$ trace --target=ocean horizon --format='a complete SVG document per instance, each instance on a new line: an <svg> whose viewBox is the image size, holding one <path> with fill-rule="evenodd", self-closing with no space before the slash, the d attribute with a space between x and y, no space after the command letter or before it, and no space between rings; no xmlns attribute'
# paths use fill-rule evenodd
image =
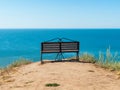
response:
<svg viewBox="0 0 120 90"><path fill-rule="evenodd" d="M0 67L5 66L11 63L20 58L26 58L31 60L35 62L38 61L40 61L40 46L41 42L42 42L50 40L54 38L66 38L81 42L80 43L80 54L87 52L93 54L97 57L99 52L100 51L104 53L106 53L106 49L110 46L111 48L111 52L113 53L118 52L119 54L120 50L120 29L0 29ZM51 60L55 58L56 54L52 54L52 58L51 55L50 53L50 55L46 55L45 54L44 59L51 59ZM75 55L74 53L68 54L68 53L63 55L67 58L71 57Z"/></svg>

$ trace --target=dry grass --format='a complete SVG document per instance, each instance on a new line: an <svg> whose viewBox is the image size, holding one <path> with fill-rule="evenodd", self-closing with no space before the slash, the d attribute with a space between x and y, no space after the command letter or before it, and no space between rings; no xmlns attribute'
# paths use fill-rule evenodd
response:
<svg viewBox="0 0 120 90"><path fill-rule="evenodd" d="M31 61L24 58L21 58L17 60L8 66L10 68L18 67L24 65L26 65L32 63Z"/></svg>
<svg viewBox="0 0 120 90"><path fill-rule="evenodd" d="M96 61L95 57L93 56L95 55L89 54L86 52L87 53L82 53L84 54L80 55L80 60L87 63L95 63Z"/></svg>
<svg viewBox="0 0 120 90"><path fill-rule="evenodd" d="M16 69L14 69L23 65L26 65L32 63L32 61L22 58L21 58L17 60L6 67L0 69L0 75L1 75L5 74L3 73L8 74L12 71L16 71Z"/></svg>
<svg viewBox="0 0 120 90"><path fill-rule="evenodd" d="M117 52L114 54L111 53L110 48L110 46L106 51L106 56L101 52L99 52L99 57L96 64L99 66L101 66L103 68L108 69L112 71L120 71L120 64L119 60L120 62L120 57Z"/></svg>
<svg viewBox="0 0 120 90"><path fill-rule="evenodd" d="M120 62L120 57L117 52L113 54L111 53L110 48L110 47L106 50L106 54L105 55L101 52L99 52L99 57L97 58L94 57L94 55L88 53L84 53L80 56L80 60L86 62L90 63L94 63L96 65L101 67L105 69L107 69L111 71L120 71L120 64L119 60Z"/></svg>
<svg viewBox="0 0 120 90"><path fill-rule="evenodd" d="M14 82L16 80L12 79L11 78L10 73L12 73L17 72L17 68L23 65L26 65L31 63L32 62L23 58L19 58L21 59L17 60L11 64L6 67L2 68L0 68L0 85L2 85L4 83Z"/></svg>

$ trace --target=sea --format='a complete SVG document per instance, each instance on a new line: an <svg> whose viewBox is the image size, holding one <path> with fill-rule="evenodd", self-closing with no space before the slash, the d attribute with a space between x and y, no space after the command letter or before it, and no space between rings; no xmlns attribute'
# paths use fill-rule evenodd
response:
<svg viewBox="0 0 120 90"><path fill-rule="evenodd" d="M80 43L80 54L87 52L96 56L96 58L99 54L99 51L106 53L106 49L110 47L111 48L111 52L113 53L117 52L120 53L120 29L0 29L0 67L2 67L6 66L15 61L21 59L19 58L24 58L30 60L34 62L40 61L41 42L49 41L50 40L56 38L67 38L75 41L79 41ZM51 60L55 59L56 55L57 54L45 54L43 57L43 59L47 59ZM64 57L67 58L72 57L76 54L72 53L64 53Z"/></svg>

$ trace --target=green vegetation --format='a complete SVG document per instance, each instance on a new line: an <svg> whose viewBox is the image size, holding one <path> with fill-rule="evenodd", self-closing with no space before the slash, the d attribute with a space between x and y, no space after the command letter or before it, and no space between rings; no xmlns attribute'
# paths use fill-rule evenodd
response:
<svg viewBox="0 0 120 90"><path fill-rule="evenodd" d="M80 60L85 62L88 63L95 63L96 61L95 57L93 56L95 55L89 54L86 52L87 53L83 53L80 57Z"/></svg>
<svg viewBox="0 0 120 90"><path fill-rule="evenodd" d="M112 71L120 71L120 64L119 60L120 62L120 57L117 52L114 54L111 53L110 48L110 46L106 51L106 52L105 56L102 52L99 52L99 57L97 58L94 57L94 55L86 53L84 53L80 56L80 60L85 62L92 63L96 63L94 64L103 68L108 69Z"/></svg>
<svg viewBox="0 0 120 90"><path fill-rule="evenodd" d="M49 87L56 87L60 86L60 84L54 83L49 83L44 86Z"/></svg>

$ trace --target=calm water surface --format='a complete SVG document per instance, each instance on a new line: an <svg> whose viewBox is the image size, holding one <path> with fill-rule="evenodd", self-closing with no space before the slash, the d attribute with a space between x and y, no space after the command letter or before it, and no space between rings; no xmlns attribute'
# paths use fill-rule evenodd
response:
<svg viewBox="0 0 120 90"><path fill-rule="evenodd" d="M52 39L58 37L60 38L63 37L71 39L78 41L80 41L80 53L87 52L95 54L97 56L99 51L106 52L106 47L107 49L110 45L112 53L116 52L116 51L120 52L120 29L17 29L11 30L13 29L3 30L1 28L0 33L0 66L5 66L19 58L22 57L30 59L34 61L39 61L40 59L40 43L44 41ZM44 56L44 59L54 59L55 55L55 54L51 56L51 55ZM66 59L68 57L74 56L74 54L65 54Z"/></svg>

